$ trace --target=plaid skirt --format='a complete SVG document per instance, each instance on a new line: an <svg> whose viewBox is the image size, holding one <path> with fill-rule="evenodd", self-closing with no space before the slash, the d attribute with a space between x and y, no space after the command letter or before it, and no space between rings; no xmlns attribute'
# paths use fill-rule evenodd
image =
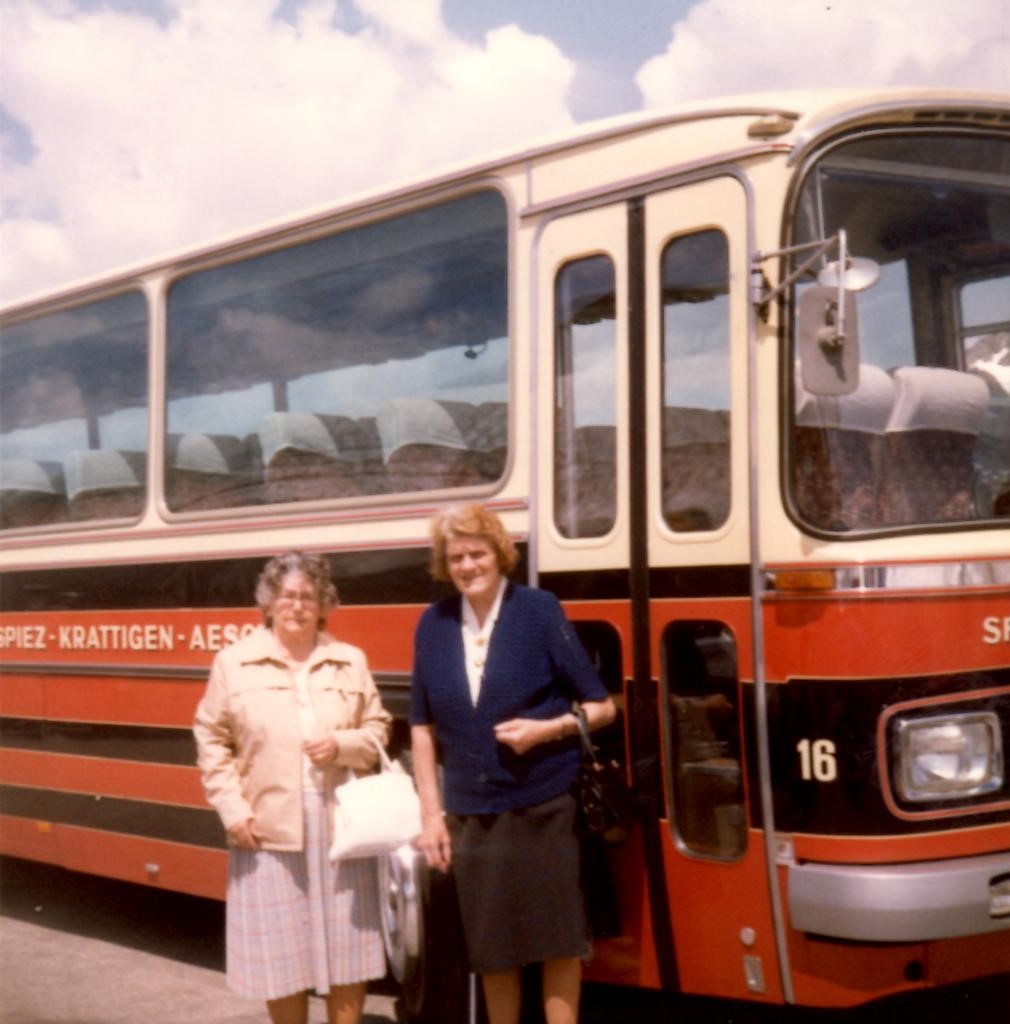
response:
<svg viewBox="0 0 1010 1024"><path fill-rule="evenodd" d="M226 948L227 980L230 987L245 998L271 1000L309 989L325 996L331 987L384 977L386 967L380 923L376 859L372 858L331 863L328 858L328 816L323 794L308 790L304 792L305 850L296 852L231 850L229 861L226 915Z"/></svg>

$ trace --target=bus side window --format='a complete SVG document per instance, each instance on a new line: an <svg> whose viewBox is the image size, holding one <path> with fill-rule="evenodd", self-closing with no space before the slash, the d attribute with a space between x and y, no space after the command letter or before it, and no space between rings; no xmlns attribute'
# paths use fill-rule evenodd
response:
<svg viewBox="0 0 1010 1024"><path fill-rule="evenodd" d="M73 521L139 518L146 498L147 429L147 304L141 292L127 293L6 327L0 358L0 528L42 526Z"/></svg>
<svg viewBox="0 0 1010 1024"><path fill-rule="evenodd" d="M667 684L670 746L670 789L672 796L674 829L681 843L692 853L719 858L734 858L742 855L747 841L739 730L737 654L734 636L724 624L714 621L680 621L669 624L663 635L663 669Z"/></svg>
<svg viewBox="0 0 1010 1024"><path fill-rule="evenodd" d="M594 256L567 263L556 276L555 289L554 511L556 527L564 538L602 537L612 529L616 516L616 398L614 386L616 363L615 276L613 262L606 256Z"/></svg>
<svg viewBox="0 0 1010 1024"><path fill-rule="evenodd" d="M720 231L710 230L673 239L662 254L663 330L662 489L663 513L668 526L675 531L692 532L717 529L728 519L730 504L729 256L727 239Z"/></svg>
<svg viewBox="0 0 1010 1024"><path fill-rule="evenodd" d="M376 496L464 488L489 490L503 477L507 463L509 371L507 210L501 194L485 190L179 277L168 295L166 504L172 513L310 501L373 500Z"/></svg>

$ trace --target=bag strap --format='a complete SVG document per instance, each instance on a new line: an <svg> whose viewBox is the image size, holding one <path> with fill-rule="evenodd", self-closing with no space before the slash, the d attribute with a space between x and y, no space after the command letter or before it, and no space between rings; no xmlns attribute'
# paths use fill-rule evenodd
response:
<svg viewBox="0 0 1010 1024"><path fill-rule="evenodd" d="M571 709L577 723L582 747L585 754L593 763L597 763L596 750L591 740L587 722L585 710L579 702L575 701L572 705Z"/></svg>
<svg viewBox="0 0 1010 1024"><path fill-rule="evenodd" d="M382 743L371 733L366 733L367 737L378 752L380 762L381 770L387 772L393 769L392 762Z"/></svg>

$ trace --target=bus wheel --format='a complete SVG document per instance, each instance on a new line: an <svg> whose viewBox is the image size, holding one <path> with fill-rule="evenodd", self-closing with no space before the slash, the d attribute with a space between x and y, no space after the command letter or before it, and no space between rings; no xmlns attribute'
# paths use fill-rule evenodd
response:
<svg viewBox="0 0 1010 1024"><path fill-rule="evenodd" d="M402 987L411 983L418 968L423 940L417 859L421 856L408 844L379 859L379 880L381 924L386 953L391 975Z"/></svg>
<svg viewBox="0 0 1010 1024"><path fill-rule="evenodd" d="M409 1024L470 1024L471 1020L482 1020L479 1015L471 1017L471 1003L476 997L476 988L468 972L452 877L429 870L421 854L409 847L404 847L380 859L379 867L383 933L391 974L400 985L403 1011Z"/></svg>

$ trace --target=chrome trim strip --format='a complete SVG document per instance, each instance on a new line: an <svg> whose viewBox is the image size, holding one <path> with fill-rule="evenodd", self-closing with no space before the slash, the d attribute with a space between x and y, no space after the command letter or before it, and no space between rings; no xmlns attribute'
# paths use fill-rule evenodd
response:
<svg viewBox="0 0 1010 1024"><path fill-rule="evenodd" d="M775 823L768 716L768 686L766 673L763 611L768 579L762 569L759 501L758 414L758 310L750 298L750 257L757 249L755 199L750 181L741 174L740 179L745 192L747 205L746 274L740 286L749 290L745 296L747 315L747 348L748 496L751 617L755 723L759 793L762 818L766 876L781 986L785 1003L795 1003L783 899L778 870L779 840L775 833ZM769 486L777 486L777 478L768 480Z"/></svg>
<svg viewBox="0 0 1010 1024"><path fill-rule="evenodd" d="M1005 853L924 863L876 865L801 864L788 867L789 910L792 927L800 931L847 940L882 942L920 942L1010 929L1010 915L992 916L993 896L1010 874L1010 853Z"/></svg>
<svg viewBox="0 0 1010 1024"><path fill-rule="evenodd" d="M0 662L0 671L12 675L78 677L150 678L187 680L192 679L206 680L209 673L209 666L195 666L81 663L25 662ZM410 690L411 678L410 672L374 671L373 676L379 687ZM12 716L17 717L36 717L32 716Z"/></svg>
<svg viewBox="0 0 1010 1024"><path fill-rule="evenodd" d="M1010 584L1010 558L940 562L913 562L894 564L835 565L818 563L770 567L765 567L765 583L772 589L776 572L828 570L835 573L835 585L829 593L846 592L900 592L973 589L997 587L1004 588Z"/></svg>
<svg viewBox="0 0 1010 1024"><path fill-rule="evenodd" d="M206 680L210 666L197 666L83 663L75 662L0 662L0 672L13 675L72 677L100 677L156 679L197 679Z"/></svg>

